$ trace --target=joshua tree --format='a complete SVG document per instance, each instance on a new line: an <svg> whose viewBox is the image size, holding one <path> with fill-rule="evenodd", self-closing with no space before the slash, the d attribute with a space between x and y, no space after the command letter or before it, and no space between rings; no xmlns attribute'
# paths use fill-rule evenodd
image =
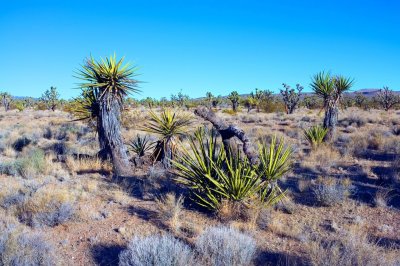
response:
<svg viewBox="0 0 400 266"><path fill-rule="evenodd" d="M46 90L42 95L40 99L46 106L48 110L56 111L55 110L56 108L59 103L59 94L57 91L56 87L51 86L50 90Z"/></svg>
<svg viewBox="0 0 400 266"><path fill-rule="evenodd" d="M1 103L2 103L4 108L6 112L9 110L12 99L12 97L9 93L5 92L1 92L3 93L0 93Z"/></svg>
<svg viewBox="0 0 400 266"><path fill-rule="evenodd" d="M167 109L164 109L159 117L154 111L150 111L150 120L149 124L144 126L143 129L148 132L158 134L161 138L157 142L152 156L154 161L161 161L165 167L169 169L171 161L176 153L176 149L178 140L178 137L185 135L191 122L191 117L187 115L178 115L174 113Z"/></svg>
<svg viewBox="0 0 400 266"><path fill-rule="evenodd" d="M317 107L318 105L317 98L314 96L305 96L303 100L303 105L308 109L313 109Z"/></svg>
<svg viewBox="0 0 400 266"><path fill-rule="evenodd" d="M353 84L353 79L338 75L339 76L332 76L328 73L320 72L314 76L312 81L311 86L316 95L322 98L324 103L325 115L324 119L323 126L329 130L326 136L325 140L331 140L334 135L338 119L339 107L343 92L348 91Z"/></svg>
<svg viewBox="0 0 400 266"><path fill-rule="evenodd" d="M243 103L246 108L249 113L251 109L256 105L255 102L256 104L256 100L251 94L250 96L245 99L244 99Z"/></svg>
<svg viewBox="0 0 400 266"><path fill-rule="evenodd" d="M96 61L91 57L78 73L80 79L86 82L79 85L83 89L89 91L89 95L93 96L95 105L90 105L96 112L91 115L97 118L97 129L101 152L100 157L104 158L110 157L113 163L114 171L117 176L126 176L131 175L132 171L127 154L127 150L124 144L121 133L121 112L123 105L124 98L130 93L139 91L137 88L138 81L133 78L136 74L137 68L133 67L128 64L123 65L124 58L117 60L115 55L108 58Z"/></svg>
<svg viewBox="0 0 400 266"><path fill-rule="evenodd" d="M296 88L297 92L288 85L284 83L283 84L283 88L284 86L285 90L279 90L282 95L284 104L285 104L286 113L288 114L292 114L298 105L298 104L300 100L301 92L304 88L299 84L296 84Z"/></svg>
<svg viewBox="0 0 400 266"><path fill-rule="evenodd" d="M209 107L211 108L213 105L213 103L212 105L214 97L213 94L211 92L207 92L206 95L206 99Z"/></svg>
<svg viewBox="0 0 400 266"><path fill-rule="evenodd" d="M212 102L212 106L213 108L217 108L218 107L218 103L219 105L222 101L222 97L220 95L217 97L213 98Z"/></svg>
<svg viewBox="0 0 400 266"><path fill-rule="evenodd" d="M228 99L231 101L232 109L235 113L236 112L239 104L240 97L237 91L234 91L229 94Z"/></svg>
<svg viewBox="0 0 400 266"><path fill-rule="evenodd" d="M400 97L399 95L395 95L393 91L388 88L390 87L385 86L377 93L376 98L377 102L381 105L384 110L387 111L389 110L396 105L400 103Z"/></svg>
<svg viewBox="0 0 400 266"><path fill-rule="evenodd" d="M355 94L354 101L357 107L361 108L365 108L366 106L367 100L366 96L365 96L360 92L356 92Z"/></svg>

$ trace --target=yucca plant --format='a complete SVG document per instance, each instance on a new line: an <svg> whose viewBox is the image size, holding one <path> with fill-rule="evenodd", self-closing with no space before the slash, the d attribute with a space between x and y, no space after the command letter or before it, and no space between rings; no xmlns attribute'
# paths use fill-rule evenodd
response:
<svg viewBox="0 0 400 266"><path fill-rule="evenodd" d="M138 157L143 157L146 153L147 152L153 148L153 144L149 139L147 135L146 135L143 137L138 134L128 145L132 151L136 153Z"/></svg>
<svg viewBox="0 0 400 266"><path fill-rule="evenodd" d="M263 190L262 196L262 200L268 202L269 204L273 204L280 200L284 195L284 193L277 184L277 181L291 170L292 166L292 162L291 159L293 152L292 148L289 146L285 146L283 137L280 138L278 143L275 135L271 140L269 147L265 143L259 144L259 153L260 163L257 170L259 175L262 180L269 185Z"/></svg>
<svg viewBox="0 0 400 266"><path fill-rule="evenodd" d="M90 121L96 121L99 115L99 105L97 91L90 89L83 89L80 96L74 99L71 104L67 107L67 111L71 112L75 116L76 120L75 121L87 120Z"/></svg>
<svg viewBox="0 0 400 266"><path fill-rule="evenodd" d="M112 160L115 174L119 176L125 176L130 175L132 171L127 154L127 151L122 138L121 131L121 112L124 98L130 93L135 93L139 91L137 88L138 81L133 78L136 74L137 68L133 67L129 64L123 64L124 58L117 60L115 55L95 62L91 56L77 73L77 77L85 82L78 85L84 90L91 91L97 97L98 109L98 113L93 113L97 118L97 131L101 150L100 155L103 159L110 157Z"/></svg>
<svg viewBox="0 0 400 266"><path fill-rule="evenodd" d="M331 140L334 135L338 119L339 107L340 102L342 98L342 94L347 91L353 86L354 80L340 75L336 76L331 76L329 73L321 72L314 76L312 80L311 87L317 96L321 97L324 102L325 115L323 124L324 128L327 128L328 130L325 140Z"/></svg>
<svg viewBox="0 0 400 266"><path fill-rule="evenodd" d="M304 130L304 135L305 137L312 147L313 148L317 148L323 141L328 131L328 129L323 127L324 126L316 125Z"/></svg>
<svg viewBox="0 0 400 266"><path fill-rule="evenodd" d="M199 129L190 140L190 150L183 149L182 156L177 160L172 161L179 182L185 185L190 189L194 196L194 200L200 205L213 210L217 209L222 201L246 203L250 199L258 198L263 202L267 204L273 204L279 200L284 194L276 183L279 178L290 170L289 158L291 154L291 149L283 147L283 140L278 146L274 140L268 148L264 145L260 145L260 155L263 157L261 165L257 167L252 166L246 157L241 156L240 152L236 153L232 156L227 157L225 150L216 144L216 135L206 136L204 129Z"/></svg>
<svg viewBox="0 0 400 266"><path fill-rule="evenodd" d="M143 130L152 133L159 135L161 138L157 142L152 156L154 161L161 161L165 167L170 168L170 162L174 157L176 153L177 145L179 141L179 137L186 135L188 130L188 126L192 123L192 118L188 115L179 114L175 113L169 109L164 109L159 116L154 112L150 110L150 115L149 124L142 127Z"/></svg>
<svg viewBox="0 0 400 266"><path fill-rule="evenodd" d="M225 150L219 147L216 142L216 135L206 136L205 130L201 128L195 132L194 136L190 138L190 150L183 149L182 156L177 160L172 161L179 182L185 185L190 189L194 196L194 200L201 206L215 211L223 199L234 202L242 202L254 196L262 188L261 181L258 177L256 172L246 158L240 159L240 154L227 158Z"/></svg>

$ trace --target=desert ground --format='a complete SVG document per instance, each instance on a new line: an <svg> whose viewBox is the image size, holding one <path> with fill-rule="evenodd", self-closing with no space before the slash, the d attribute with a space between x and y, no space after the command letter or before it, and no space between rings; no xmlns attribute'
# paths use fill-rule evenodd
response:
<svg viewBox="0 0 400 266"><path fill-rule="evenodd" d="M175 181L174 171L157 164L138 162L131 177L113 178L111 163L96 158L99 146L95 129L89 123L76 121L68 112L31 110L0 112L0 228L11 230L15 239L8 238L8 253L11 257L14 249L27 249L25 255L33 252L29 245L39 245L35 248L51 259L44 258L41 264L74 265L117 265L120 253L125 249L132 238L154 235L171 235L193 248L205 228L220 226L232 228L254 239L257 248L251 262L255 265L335 265L342 259L345 265L399 265L400 261L400 111L364 110L353 107L341 110L336 134L333 141L313 149L304 137L303 130L322 121L323 115L320 110L299 109L293 114L277 113L259 113L255 110L241 110L234 115L215 109L217 116L227 123L236 125L243 129L253 142L268 141L274 136L281 137L293 148L292 170L278 181L281 188L286 190L286 196L275 205L261 208L249 208L239 218L223 208L216 212L211 212L198 207L190 199L187 190ZM122 134L126 144L139 135L149 135L151 139L157 139L156 135L140 130L149 120L149 108L139 107L124 111L122 122ZM187 134L192 134L198 126L210 127L210 123L195 115L191 109L175 111L191 115L193 120ZM22 234L28 238L25 244L9 244ZM182 146L187 146L187 138L181 137ZM0 250L5 243L0 240Z"/></svg>

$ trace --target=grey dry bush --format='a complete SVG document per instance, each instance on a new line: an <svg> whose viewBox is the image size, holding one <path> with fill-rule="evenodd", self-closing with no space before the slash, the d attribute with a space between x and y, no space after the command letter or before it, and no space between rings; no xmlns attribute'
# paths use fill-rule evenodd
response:
<svg viewBox="0 0 400 266"><path fill-rule="evenodd" d="M210 227L205 230L198 238L195 243L197 252L201 255L206 265L223 266L228 266L232 265L239 266L244 266L251 265L256 251L256 245L255 241L252 237L233 228L225 227Z"/></svg>
<svg viewBox="0 0 400 266"><path fill-rule="evenodd" d="M57 264L53 254L54 254L54 249L52 245L44 240L40 234L27 232L19 229L17 225L10 223L0 223L0 265L33 266L48 266Z"/></svg>
<svg viewBox="0 0 400 266"><path fill-rule="evenodd" d="M342 202L343 202L350 192L349 186L338 181L331 179L325 180L320 180L313 186L312 190L315 197L316 202L320 205L325 206L333 206Z"/></svg>
<svg viewBox="0 0 400 266"><path fill-rule="evenodd" d="M127 249L120 253L119 258L119 266L151 266L155 265L166 266L179 266L194 265L194 254L189 246L169 235L152 235L154 236L142 237L134 237L128 245Z"/></svg>

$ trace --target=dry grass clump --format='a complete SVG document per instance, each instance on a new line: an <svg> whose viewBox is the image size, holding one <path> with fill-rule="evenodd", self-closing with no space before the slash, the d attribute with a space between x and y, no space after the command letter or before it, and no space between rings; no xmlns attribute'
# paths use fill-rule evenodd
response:
<svg viewBox="0 0 400 266"><path fill-rule="evenodd" d="M376 207L385 208L387 207L391 199L393 198L391 194L391 191L386 189L381 189L377 191L374 198L374 202Z"/></svg>
<svg viewBox="0 0 400 266"><path fill-rule="evenodd" d="M304 156L301 162L301 166L309 169L318 173L326 174L330 173L333 167L337 166L337 164L343 160L343 159L338 151L329 146L323 145Z"/></svg>
<svg viewBox="0 0 400 266"><path fill-rule="evenodd" d="M97 157L91 158L83 158L85 157L75 159L71 156L68 156L66 160L66 165L68 169L69 170L73 173L89 173L100 172L111 173L112 169L112 167L111 163L107 161L103 161Z"/></svg>
<svg viewBox="0 0 400 266"><path fill-rule="evenodd" d="M321 266L348 266L359 265L378 266L383 265L394 266L400 264L400 260L396 250L390 250L388 251L374 243L371 243L365 233L357 232L349 232L346 236L341 239L335 240L318 239L315 241L309 242L308 247L309 259L310 265Z"/></svg>
<svg viewBox="0 0 400 266"><path fill-rule="evenodd" d="M44 153L42 149L35 148L23 154L15 160L6 162L0 163L0 173L13 176L21 176L25 178L34 178L41 174L45 174L48 169L48 164Z"/></svg>
<svg viewBox="0 0 400 266"><path fill-rule="evenodd" d="M176 197L175 193L169 193L155 201L157 210L157 218L162 221L165 221L174 232L178 232L181 226L182 221L183 207L183 203L184 199L183 196Z"/></svg>
<svg viewBox="0 0 400 266"><path fill-rule="evenodd" d="M69 221L74 217L76 197L67 188L56 186L50 184L48 185L42 185L41 187L32 189L29 194L24 194L24 200L16 206L16 215L21 222L34 227L53 226Z"/></svg>

